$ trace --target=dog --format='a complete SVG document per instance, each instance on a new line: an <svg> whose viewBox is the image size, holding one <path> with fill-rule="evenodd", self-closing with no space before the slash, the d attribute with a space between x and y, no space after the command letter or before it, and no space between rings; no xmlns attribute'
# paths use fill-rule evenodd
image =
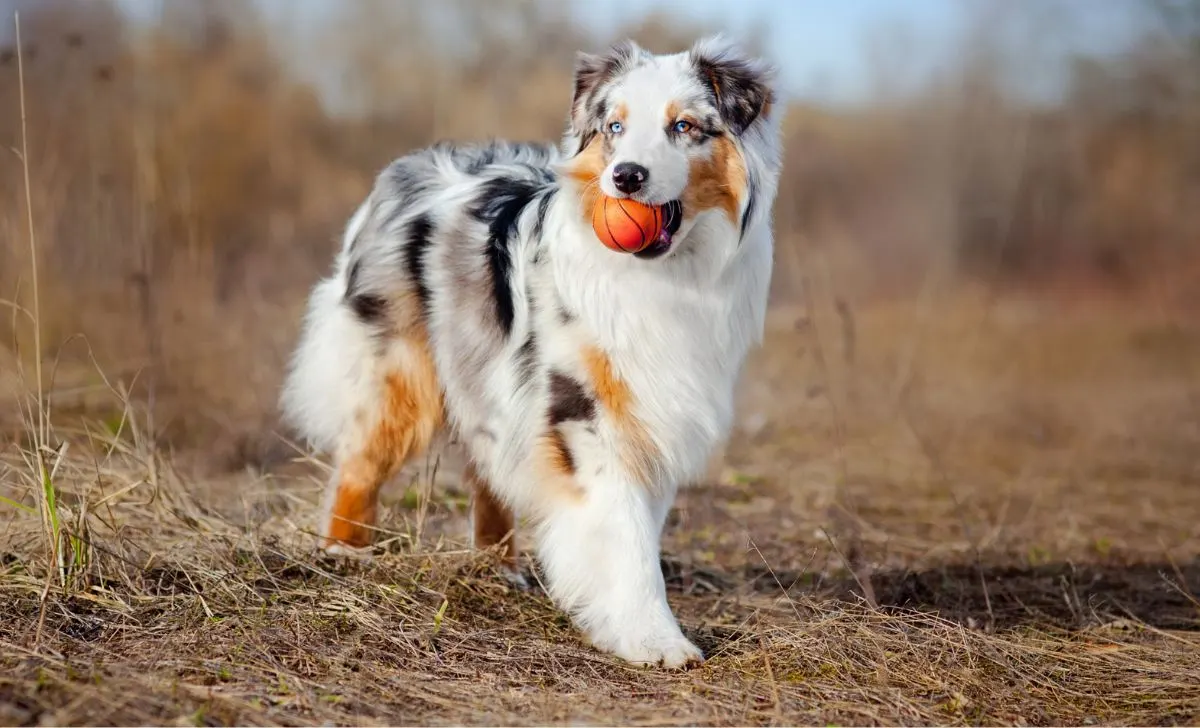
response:
<svg viewBox="0 0 1200 728"><path fill-rule="evenodd" d="M311 446L332 455L335 467L321 512L321 542L331 552L370 546L381 485L445 431L466 447L473 547L496 548L517 575L514 523L524 521L547 592L593 647L632 663L677 668L704 661L702 653L683 633L668 603L659 559L662 528L679 487L702 478L711 454L731 432L736 381L749 351L761 343L774 255L771 214L782 162L774 67L717 34L675 54L655 54L626 39L597 54L576 54L572 101L561 143L441 143L401 156L384 169L346 227L333 273L313 288L280 398L283 415ZM655 242L636 254L615 252L599 242L589 217L601 194L674 210Z"/></svg>

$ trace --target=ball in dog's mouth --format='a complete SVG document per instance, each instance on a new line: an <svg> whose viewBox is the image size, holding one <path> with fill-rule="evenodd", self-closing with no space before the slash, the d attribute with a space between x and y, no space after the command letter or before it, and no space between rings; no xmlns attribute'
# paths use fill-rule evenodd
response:
<svg viewBox="0 0 1200 728"><path fill-rule="evenodd" d="M658 258L670 251L672 247L674 234L678 232L682 222L683 213L682 204L679 200L672 200L664 205L664 211L665 217L663 227L657 238L645 248L632 254L636 257L647 260Z"/></svg>

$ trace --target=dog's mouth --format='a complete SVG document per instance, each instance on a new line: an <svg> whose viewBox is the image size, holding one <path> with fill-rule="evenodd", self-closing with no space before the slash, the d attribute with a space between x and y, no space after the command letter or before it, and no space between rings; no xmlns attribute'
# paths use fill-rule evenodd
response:
<svg viewBox="0 0 1200 728"><path fill-rule="evenodd" d="M670 251L674 242L674 236L681 226L683 215L682 203L678 200L672 200L664 205L665 222L661 231L656 239L647 247L633 254L637 258L647 260L657 259Z"/></svg>

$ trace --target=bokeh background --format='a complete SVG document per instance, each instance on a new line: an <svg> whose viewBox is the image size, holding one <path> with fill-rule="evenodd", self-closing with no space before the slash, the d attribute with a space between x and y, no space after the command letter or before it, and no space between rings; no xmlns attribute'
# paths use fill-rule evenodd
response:
<svg viewBox="0 0 1200 728"><path fill-rule="evenodd" d="M389 159L437 139L558 138L569 99L572 55L628 34L658 52L683 49L700 33L722 29L780 64L787 112L785 173L775 211L779 242L772 308L796 330L812 325L815 338L790 348L778 337L766 347L775 402L781 385L804 402L849 400L856 388L893 403L922 379L922 354L942 367L925 377L942 383L986 369L1009 389L1054 394L1118 354L1178 376L1162 397L1187 410L1200 296L1200 2L1113 0L773 2L626 2L327 0L2 0L0 15L0 298L31 307L30 254L12 14L22 12L30 197L40 275L43 356L55 363L53 402L58 413L89 412L113 405L108 383L125 383L139 402L152 403L156 437L179 448L207 448L209 462L228 467L287 456L276 434L276 392L308 288L329 269L341 225ZM28 383L33 344L29 323L16 314L0 318L0 385L13 391ZM757 433L773 418L757 410L751 381L743 429ZM1133 371L1117 369L1103 393L1116 396ZM970 397L954 396L961 422L973 417ZM1037 360L1025 368L1015 351Z"/></svg>

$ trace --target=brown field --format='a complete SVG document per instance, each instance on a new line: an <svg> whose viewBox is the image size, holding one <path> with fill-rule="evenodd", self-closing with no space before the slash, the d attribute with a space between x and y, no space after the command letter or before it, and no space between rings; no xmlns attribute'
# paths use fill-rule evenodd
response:
<svg viewBox="0 0 1200 728"><path fill-rule="evenodd" d="M494 554L469 552L458 450L447 442L407 469L385 494L380 538L371 561L334 559L316 552L310 526L329 465L296 445L275 420L276 389L308 285L326 269L339 227L387 158L436 137L553 136L560 125L571 51L596 44L529 3L497 3L497 15L519 14L540 55L504 54L504 68L442 58L409 27L402 51L391 40L412 17L365 0L315 45L336 59L366 110L336 116L280 62L261 21L236 2L167 1L161 24L136 37L101 1L21 2L22 61L0 41L0 150L19 150L0 161L0 302L13 313L0 330L0 438L0 725L455 724L1200 724L1200 225L1200 89L1200 58L1139 53L1081 70L1080 90L1058 108L1031 111L987 86L988 66L891 106L852 113L790 107L787 169L776 211L779 255L767 341L745 372L737 431L710 478L683 493L668 525L663 562L672 605L709 660L686 673L636 669L588 648L538 587L517 592L494 572ZM682 44L693 32L668 16L629 31L662 47ZM480 48L509 48L478 7ZM27 132L17 110L25 87ZM533 82L506 87L513 72Z"/></svg>
<svg viewBox="0 0 1200 728"><path fill-rule="evenodd" d="M857 351L853 364L809 322L780 309L744 396L757 432L741 432L728 449L729 471L683 496L670 528L664 555L673 605L710 658L704 667L680 675L638 670L588 650L539 590L517 593L492 571L493 558L466 552L465 502L452 447L410 470L387 495L384 536L372 563L338 562L315 553L309 528L324 475L311 461L202 479L190 476L145 440L134 412L115 435L95 421L58 431L70 448L51 458L64 542L61 570L47 571L44 528L36 512L13 514L5 530L0 692L6 723L545 723L864 724L878 723L1195 724L1200 718L1200 489L1195 488L1200 428L1194 401L1179 397L1196 377L1161 352L1200 348L1200 335L1112 314L1045 321L1033 310L955 299L956 315L930 321L919 350L910 353L922 313L893 305L855 314ZM16 492L35 490L26 449L5 457L6 479Z"/></svg>

